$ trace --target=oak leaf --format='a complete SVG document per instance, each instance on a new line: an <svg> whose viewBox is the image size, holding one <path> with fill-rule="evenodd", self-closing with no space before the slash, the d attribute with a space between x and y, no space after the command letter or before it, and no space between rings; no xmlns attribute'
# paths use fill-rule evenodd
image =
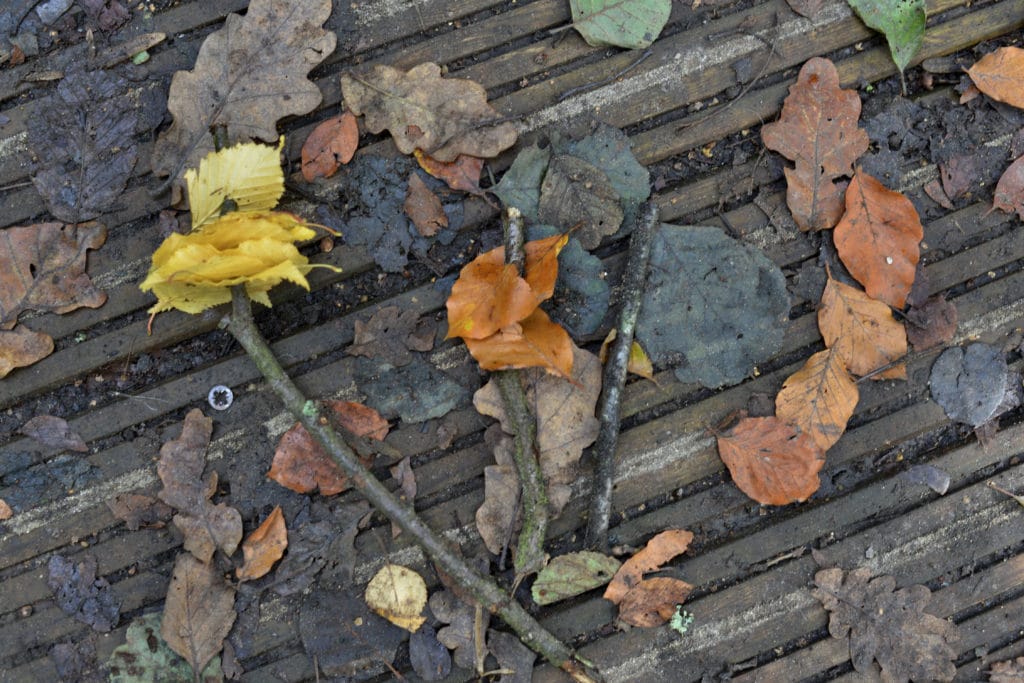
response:
<svg viewBox="0 0 1024 683"><path fill-rule="evenodd" d="M868 295L897 309L903 308L913 283L920 254L919 244L923 236L923 227L914 205L901 193L890 190L875 178L858 169L846 191L846 211L835 228L834 239L839 256L850 272L864 287Z"/></svg>
<svg viewBox="0 0 1024 683"><path fill-rule="evenodd" d="M236 576L239 581L258 579L268 573L273 566L282 556L288 545L287 530L285 520L280 506L276 506L260 526L255 530L243 541L242 546L244 561L243 565L236 570Z"/></svg>
<svg viewBox="0 0 1024 683"><path fill-rule="evenodd" d="M461 190L473 194L480 194L479 180L483 168L484 160L480 158L463 154L458 156L453 162L442 162L426 154L421 150L417 148L414 153L415 157L421 168L433 177L443 180L452 190Z"/></svg>
<svg viewBox="0 0 1024 683"><path fill-rule="evenodd" d="M517 136L515 127L510 122L502 122L500 114L488 104L486 90L471 80L442 78L440 66L427 61L406 72L384 65L375 65L370 72L358 75L353 73L343 74L341 78L342 93L346 104L355 114L365 116L367 130L376 134L386 129L390 131L397 147L403 154L412 154L416 148L443 162L453 162L460 154L488 158L495 156L515 143Z"/></svg>
<svg viewBox="0 0 1024 683"><path fill-rule="evenodd" d="M349 163L358 147L359 135L356 117L347 111L340 115L321 122L308 136L301 150L301 163L302 175L306 181L311 182L317 178L330 178L340 166Z"/></svg>
<svg viewBox="0 0 1024 683"><path fill-rule="evenodd" d="M796 83L790 87L779 121L762 127L762 139L766 147L795 162L795 168L786 168L787 188L787 202L797 224L803 231L829 229L837 223L843 212L843 189L834 182L839 177L852 175L854 161L867 150L869 142L867 133L856 126L862 106L857 91L840 89L837 69L828 59L814 57L802 67Z"/></svg>
<svg viewBox="0 0 1024 683"><path fill-rule="evenodd" d="M827 346L836 349L839 358L853 375L864 376L905 356L907 352L906 334L903 325L896 321L887 305L873 299L863 292L835 280L830 277L823 292L818 317L818 325ZM872 376L879 379L901 379L906 377L906 369L903 363Z"/></svg>
<svg viewBox="0 0 1024 683"><path fill-rule="evenodd" d="M783 387L776 397L776 414L778 418L797 427L812 438L822 452L827 451L843 434L856 406L859 396L857 386L834 349L826 349L811 356L802 368L785 380Z"/></svg>
<svg viewBox="0 0 1024 683"><path fill-rule="evenodd" d="M1020 218L1024 221L1024 155L1012 163L1002 174L995 188L993 202L993 208L1010 213L1016 212Z"/></svg>
<svg viewBox="0 0 1024 683"><path fill-rule="evenodd" d="M662 565L685 551L693 539L693 532L681 529L671 529L662 532L650 539L644 548L636 553L619 568L602 597L616 604L620 603L627 593L641 582L644 574L659 569Z"/></svg>
<svg viewBox="0 0 1024 683"><path fill-rule="evenodd" d="M213 564L205 564L188 554L180 554L176 560L164 607L164 613L161 625L161 635L171 649L186 660L195 672L202 671L214 656L222 650L224 641L237 617L234 608L235 590L228 585Z"/></svg>
<svg viewBox="0 0 1024 683"><path fill-rule="evenodd" d="M634 626L643 627L655 627L664 624L675 614L677 606L684 602L694 588L691 584L673 577L656 577L643 580L624 595L619 605L619 619Z"/></svg>
<svg viewBox="0 0 1024 683"><path fill-rule="evenodd" d="M986 95L996 100L1020 108L1024 108L1024 90L1021 86L1024 75L1024 49L1012 46L1006 46L987 54L967 70L975 85Z"/></svg>
<svg viewBox="0 0 1024 683"><path fill-rule="evenodd" d="M806 500L820 487L818 474L824 463L824 454L811 436L776 417L745 417L728 433L719 435L717 439L719 454L729 470L736 485L749 497L764 505L785 505Z"/></svg>
<svg viewBox="0 0 1024 683"><path fill-rule="evenodd" d="M422 237L432 237L443 228L448 227L448 219L440 199L427 186L421 177L415 172L410 175L406 197L403 208Z"/></svg>

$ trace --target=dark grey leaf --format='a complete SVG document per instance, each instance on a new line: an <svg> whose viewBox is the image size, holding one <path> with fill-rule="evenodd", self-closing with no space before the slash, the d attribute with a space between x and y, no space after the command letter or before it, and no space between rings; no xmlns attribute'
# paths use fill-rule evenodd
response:
<svg viewBox="0 0 1024 683"><path fill-rule="evenodd" d="M566 152L583 160L602 170L608 178L611 185L618 194L624 212L623 227L631 229L639 206L649 197L651 192L650 177L648 170L637 161L632 151L628 136L617 128L602 123L594 133L567 145Z"/></svg>
<svg viewBox="0 0 1024 683"><path fill-rule="evenodd" d="M599 245L602 238L616 232L622 223L624 214L616 191L604 171L577 157L569 155L557 155L552 158L541 188L538 215L539 220L562 229L568 229L582 222L582 226L574 233L584 248L593 249Z"/></svg>
<svg viewBox="0 0 1024 683"><path fill-rule="evenodd" d="M943 409L949 418L978 428L996 415L996 411L1005 396L1009 378L1008 368L1002 352L999 348L983 343L972 343L964 349L960 347L949 348L942 353L932 366L929 382L932 397Z"/></svg>
<svg viewBox="0 0 1024 683"><path fill-rule="evenodd" d="M64 419L49 415L39 415L26 422L18 431L22 434L28 436L46 447L61 450L69 450L79 452L88 452L88 448L83 440L70 426Z"/></svg>
<svg viewBox="0 0 1024 683"><path fill-rule="evenodd" d="M520 152L500 181L491 191L499 197L504 205L517 208L528 221L538 221L540 190L543 179L548 167L551 155L551 148L542 149L535 144Z"/></svg>
<svg viewBox="0 0 1024 683"><path fill-rule="evenodd" d="M418 357L406 366L396 368L386 363L378 363L362 357L356 359L354 373L357 385L367 396L366 404L375 409L388 419L398 416L403 422L412 424L443 416L458 406L469 403L470 393L440 370Z"/></svg>
<svg viewBox="0 0 1024 683"><path fill-rule="evenodd" d="M65 613L101 632L110 632L116 625L120 618L119 605L111 590L108 582L102 578L97 578L97 559L91 555L83 555L76 561L66 559L59 555L55 555L49 560L47 584L54 593L57 604Z"/></svg>
<svg viewBox="0 0 1024 683"><path fill-rule="evenodd" d="M500 668L514 672L510 674L505 674L499 679L499 683L530 683L532 679L533 667L536 655L516 637L510 634L489 629L487 644L490 651L498 661Z"/></svg>
<svg viewBox="0 0 1024 683"><path fill-rule="evenodd" d="M610 295L610 288L603 272L604 267L600 259L583 249L576 238L572 237L559 255L559 271L553 296L542 305L554 321L562 325L574 339L578 340L596 331L608 310ZM559 231L552 226L536 225L528 228L527 236L530 241L554 235Z"/></svg>
<svg viewBox="0 0 1024 683"><path fill-rule="evenodd" d="M451 671L451 657L447 648L438 641L435 631L429 624L424 623L417 632L411 635L409 645L409 652L410 660L413 670L422 678L427 681L434 681L441 680L447 677Z"/></svg>

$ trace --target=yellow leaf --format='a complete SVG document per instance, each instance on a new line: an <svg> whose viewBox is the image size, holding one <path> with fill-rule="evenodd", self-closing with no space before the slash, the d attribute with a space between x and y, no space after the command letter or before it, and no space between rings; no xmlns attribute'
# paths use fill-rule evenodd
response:
<svg viewBox="0 0 1024 683"><path fill-rule="evenodd" d="M425 583L421 576L412 570L400 565L388 564L381 568L367 586L365 596L366 603L376 613L400 627L415 633L427 618L422 613L427 601L427 591Z"/></svg>
<svg viewBox="0 0 1024 683"><path fill-rule="evenodd" d="M280 160L280 154L284 144L283 135L277 147L256 143L244 143L210 153L201 161L198 169L189 169L184 176L187 182L193 229L203 226L220 216L225 201L230 199L240 211L260 211L272 209L277 203L284 191L284 178Z"/></svg>
<svg viewBox="0 0 1024 683"><path fill-rule="evenodd" d="M634 340L631 345L627 365L627 371L658 384L655 378L653 364L646 352L638 342ZM612 327L602 344L599 351L599 359L602 364L606 362L609 348L617 336L617 329Z"/></svg>

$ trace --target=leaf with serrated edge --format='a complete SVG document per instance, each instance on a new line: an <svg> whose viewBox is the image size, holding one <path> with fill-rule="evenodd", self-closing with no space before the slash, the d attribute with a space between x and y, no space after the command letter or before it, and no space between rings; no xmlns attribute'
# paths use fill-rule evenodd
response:
<svg viewBox="0 0 1024 683"><path fill-rule="evenodd" d="M229 199L236 203L238 211L262 211L274 208L284 191L284 178L280 156L285 141L282 135L277 147L256 143L243 143L210 153L201 160L197 169L189 169L185 172L193 230L220 216L225 201Z"/></svg>
<svg viewBox="0 0 1024 683"><path fill-rule="evenodd" d="M885 304L850 286L829 278L823 293L818 314L818 325L827 346L835 348L844 365L856 376L864 376L905 356L907 352L906 334L903 325L893 318L890 308ZM875 379L906 379L906 369L903 363L871 376Z"/></svg>
<svg viewBox="0 0 1024 683"><path fill-rule="evenodd" d="M783 387L776 398L776 416L798 427L813 438L818 447L824 452L838 441L855 409L859 396L856 383L843 365L834 349L827 349L811 356L802 368L785 380Z"/></svg>

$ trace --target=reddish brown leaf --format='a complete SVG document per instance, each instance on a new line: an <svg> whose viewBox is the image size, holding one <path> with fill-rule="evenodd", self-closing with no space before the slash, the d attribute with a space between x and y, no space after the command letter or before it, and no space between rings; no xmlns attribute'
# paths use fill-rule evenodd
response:
<svg viewBox="0 0 1024 683"><path fill-rule="evenodd" d="M13 511L9 504L1 498L0 500L0 521L4 521L11 518L13 515Z"/></svg>
<svg viewBox="0 0 1024 683"><path fill-rule="evenodd" d="M342 164L346 164L352 159L358 146L359 138L358 126L355 115L347 111L342 114L324 121L317 126L310 134L303 145L301 152L302 174L306 181L312 181L317 178L330 178Z"/></svg>
<svg viewBox="0 0 1024 683"><path fill-rule="evenodd" d="M1024 109L1024 89L1021 84L1024 80L1024 49L1018 47L1008 46L1000 48L985 56L968 69L968 73L978 89L991 98Z"/></svg>
<svg viewBox="0 0 1024 683"><path fill-rule="evenodd" d="M424 153L417 148L414 154L420 166L429 174L446 182L451 189L464 191L473 194L480 194L479 181L484 162L482 158L465 155L459 155L453 162L442 162Z"/></svg>
<svg viewBox="0 0 1024 683"><path fill-rule="evenodd" d="M907 341L903 325L896 321L887 305L871 298L862 291L829 278L823 295L818 313L818 325L827 346L836 349L839 358L852 374L859 376L866 375L905 356L907 352ZM902 379L906 377L906 370L903 363L871 376L878 379Z"/></svg>
<svg viewBox="0 0 1024 683"><path fill-rule="evenodd" d="M922 307L911 307L906 315L907 323L906 330L908 341L917 351L947 344L954 338L958 323L958 313L954 304L946 300L943 295L939 294L926 300Z"/></svg>
<svg viewBox="0 0 1024 683"><path fill-rule="evenodd" d="M161 635L171 649L186 660L192 667L193 671L202 671L213 657L222 649L224 640L231 628L236 616L234 605L235 590L226 584L214 564L204 564L187 554L180 554L176 561L164 607L164 614L161 626Z"/></svg>
<svg viewBox="0 0 1024 683"><path fill-rule="evenodd" d="M69 450L79 452L88 452L88 447L79 435L72 430L65 419L49 415L40 415L26 422L18 431L22 434L28 436L46 447L62 450Z"/></svg>
<svg viewBox="0 0 1024 683"><path fill-rule="evenodd" d="M717 440L720 457L728 468L735 483L746 495L764 505L784 505L805 500L820 487L818 474L824 463L824 455L809 435L775 417L750 418L746 416L730 432L719 436Z"/></svg>
<svg viewBox="0 0 1024 683"><path fill-rule="evenodd" d="M862 104L856 91L840 89L837 71L831 61L816 57L808 61L801 70L796 84L790 86L779 121L762 127L762 136L765 146L795 162L795 168L787 168L787 201L796 222L803 231L833 228L843 213L843 189L834 182L838 177L852 175L854 161L867 150L869 139L865 131L857 127Z"/></svg>
<svg viewBox="0 0 1024 683"><path fill-rule="evenodd" d="M559 325L553 322L543 310L538 308L525 319L502 328L494 334L483 339L464 339L467 347L482 369L493 371L518 368L541 367L554 374L567 378L571 376L573 359L572 342L567 332Z"/></svg>
<svg viewBox="0 0 1024 683"><path fill-rule="evenodd" d="M0 330L0 378L4 377L14 369L30 365L51 354L54 348L53 340L50 336L44 333L34 331L23 325L19 325L12 330Z"/></svg>
<svg viewBox="0 0 1024 683"><path fill-rule="evenodd" d="M846 211L834 231L835 244L840 257L851 273L865 288L867 295L902 310L913 283L917 264L920 258L919 244L923 236L923 227L912 203L901 193L889 190L876 179L859 169L846 191Z"/></svg>
<svg viewBox="0 0 1024 683"><path fill-rule="evenodd" d="M650 539L645 547L624 563L619 569L608 586L603 597L616 604L620 603L630 590L640 584L643 574L658 569L662 565L685 551L693 539L693 533L682 529L671 529L662 532Z"/></svg>
<svg viewBox="0 0 1024 683"><path fill-rule="evenodd" d="M857 385L843 365L834 349L827 349L811 356L802 368L785 380L783 387L776 398L776 414L778 418L795 426L811 437L822 452L827 451L842 435L855 408L859 397Z"/></svg>
<svg viewBox="0 0 1024 683"><path fill-rule="evenodd" d="M282 556L288 544L286 523L281 508L277 506L260 526L247 537L242 544L244 560L243 566L237 569L236 576L239 581L253 580L264 576Z"/></svg>
<svg viewBox="0 0 1024 683"><path fill-rule="evenodd" d="M405 212L413 222L420 235L427 237L435 235L440 229L448 226L448 220L440 200L426 185L417 173L413 172L410 176L404 208Z"/></svg>
<svg viewBox="0 0 1024 683"><path fill-rule="evenodd" d="M993 208L1010 213L1016 212L1020 218L1024 221L1024 156L1021 156L1009 166L999 179L994 193Z"/></svg>
<svg viewBox="0 0 1024 683"><path fill-rule="evenodd" d="M676 606L684 602L693 590L693 586L679 579L668 577L657 577L643 580L625 594L619 605L619 618L630 625L641 627L655 627L666 623L675 613Z"/></svg>
<svg viewBox="0 0 1024 683"><path fill-rule="evenodd" d="M944 208L952 211L955 207L950 200L942 186L942 183L937 179L933 179L923 187L924 191L931 199Z"/></svg>

